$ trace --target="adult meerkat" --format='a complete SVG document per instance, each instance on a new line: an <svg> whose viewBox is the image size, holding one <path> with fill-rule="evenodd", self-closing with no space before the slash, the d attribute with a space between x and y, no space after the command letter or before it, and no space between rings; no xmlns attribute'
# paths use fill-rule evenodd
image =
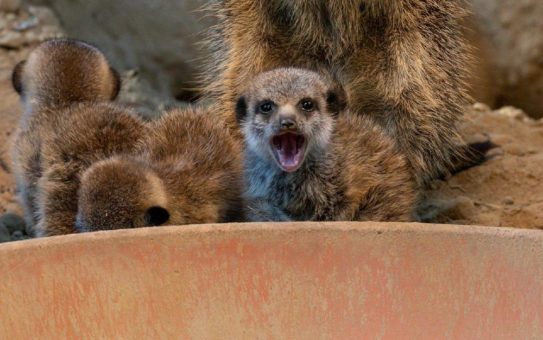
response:
<svg viewBox="0 0 543 340"><path fill-rule="evenodd" d="M62 39L44 42L31 53L27 61L20 63L13 72L13 86L21 95L24 111L16 135L12 152L16 181L23 205L27 223L33 227L37 236L45 236L75 233L75 219L77 211L77 196L82 172L94 162L114 155L132 152L144 133L145 125L135 114L128 110L110 103L118 94L120 87L119 78L104 56L97 48L82 42Z"/></svg>
<svg viewBox="0 0 543 340"><path fill-rule="evenodd" d="M149 132L142 141L136 155L116 157L95 163L83 174L79 200L79 208L77 218L77 229L82 232L109 229L124 228L166 224L175 225L243 221L242 188L242 165L240 144L230 135L227 126L215 116L204 110L190 108L182 111L176 110L168 113L150 126Z"/></svg>
<svg viewBox="0 0 543 340"><path fill-rule="evenodd" d="M419 184L423 186L433 179L449 172L452 167L466 165L452 163L481 162L490 143L476 145L473 155L457 134L456 125L469 99L466 93L466 64L469 58L461 32L460 22L465 13L462 0L349 0L331 1L308 0L221 0L211 7L218 16L219 22L210 39L210 46L214 53L213 61L205 75L206 89L212 98L224 108L220 112L230 113L227 118L231 125L235 124L232 108L248 81L260 73L278 67L299 67L327 73L347 90L351 112L364 116L369 116L379 124L405 155Z"/></svg>
<svg viewBox="0 0 543 340"><path fill-rule="evenodd" d="M411 221L416 199L415 183L406 160L396 149L391 139L366 117L346 114L344 101L340 92L334 90L316 73L302 69L284 68L269 71L258 76L243 93L236 106L237 117L246 142L246 171L248 211L249 219L255 221L315 220L322 221L344 220Z"/></svg>

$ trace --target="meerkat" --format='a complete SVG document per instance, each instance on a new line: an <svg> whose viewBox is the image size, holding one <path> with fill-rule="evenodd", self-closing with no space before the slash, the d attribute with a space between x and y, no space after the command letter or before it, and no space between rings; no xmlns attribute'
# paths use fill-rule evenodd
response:
<svg viewBox="0 0 543 340"><path fill-rule="evenodd" d="M12 153L17 186L24 209L26 222L33 227L36 236L47 236L67 234L76 232L75 225L80 177L84 170L96 161L133 151L144 133L146 126L133 112L110 102L117 96L120 89L119 77L99 50L91 45L78 41L61 39L48 41L40 45L31 53L26 61L20 63L13 72L13 86L21 96L24 111L15 138Z"/></svg>
<svg viewBox="0 0 543 340"><path fill-rule="evenodd" d="M393 141L367 117L347 114L345 110L346 104L342 91L332 88L319 74L307 70L291 68L281 68L258 75L237 101L236 115L246 142L245 167L247 211L248 220L257 221L303 221L307 220L326 221L370 220L375 221L408 221L413 219L413 211L416 201L415 181L411 174L405 157L397 151Z"/></svg>
<svg viewBox="0 0 543 340"><path fill-rule="evenodd" d="M235 117L232 108L247 82L261 72L280 67L299 67L326 73L346 90L351 113L371 117L395 142L408 161L419 186L423 187L434 179L448 173L452 169L481 162L487 149L493 146L489 143L470 148L459 137L456 126L469 99L466 89L467 64L470 58L461 31L461 22L466 13L461 0L350 0L330 1L308 0L225 0L216 2L210 9L218 16L218 24L210 33L209 43L213 56L203 77L204 88L209 93L208 98L220 104L231 126L235 126Z"/></svg>
<svg viewBox="0 0 543 340"><path fill-rule="evenodd" d="M77 229L82 232L111 229L163 225L177 225L243 221L242 184L242 153L240 144L232 137L224 123L204 109L189 108L169 112L151 125L148 133L142 141L136 155L115 157L94 164L83 174L78 206Z"/></svg>

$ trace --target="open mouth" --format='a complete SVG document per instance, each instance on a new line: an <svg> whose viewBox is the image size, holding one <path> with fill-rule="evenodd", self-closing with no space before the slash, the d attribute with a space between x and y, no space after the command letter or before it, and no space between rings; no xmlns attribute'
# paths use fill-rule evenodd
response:
<svg viewBox="0 0 543 340"><path fill-rule="evenodd" d="M282 169L287 172L294 172L300 167L304 159L306 140L303 135L292 133L284 133L279 135L274 136L271 141L271 146L277 161Z"/></svg>

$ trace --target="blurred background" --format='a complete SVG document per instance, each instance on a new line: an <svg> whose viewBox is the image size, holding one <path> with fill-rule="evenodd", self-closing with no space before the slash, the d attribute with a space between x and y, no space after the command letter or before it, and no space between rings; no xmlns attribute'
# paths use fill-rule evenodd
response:
<svg viewBox="0 0 543 340"><path fill-rule="evenodd" d="M177 100L188 101L198 98L198 93L192 90L199 68L207 54L199 45L203 37L202 32L213 23L213 19L201 10L206 0L29 0L22 5L46 6L51 9L61 28L68 36L83 39L96 44L106 52L117 68L124 71L132 70L129 76L139 76L139 85L144 93L149 94L145 99L149 105ZM493 108L510 105L520 108L533 117L543 117L543 0L470 0L473 16L466 20L466 34L475 48L476 62L473 72L472 93L476 100L487 104ZM10 4L14 10L20 7L22 0L0 0L0 3Z"/></svg>

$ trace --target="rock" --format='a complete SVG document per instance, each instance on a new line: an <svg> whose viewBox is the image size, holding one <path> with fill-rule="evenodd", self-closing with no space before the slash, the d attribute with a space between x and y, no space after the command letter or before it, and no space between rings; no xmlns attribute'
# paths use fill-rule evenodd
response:
<svg viewBox="0 0 543 340"><path fill-rule="evenodd" d="M28 10L31 15L38 20L39 24L46 26L51 26L60 27L60 24L56 16L50 8L42 6L28 6Z"/></svg>
<svg viewBox="0 0 543 340"><path fill-rule="evenodd" d="M23 32L21 31L26 31L35 27L39 24L39 19L34 16L27 19L19 22L12 28L16 31Z"/></svg>
<svg viewBox="0 0 543 340"><path fill-rule="evenodd" d="M4 29L7 25L7 20L2 16L0 16L0 31Z"/></svg>
<svg viewBox="0 0 543 340"><path fill-rule="evenodd" d="M470 198L465 196L460 196L454 200L454 204L446 211L447 215L454 220L464 220L470 216L474 212L476 205L474 201Z"/></svg>
<svg viewBox="0 0 543 340"><path fill-rule="evenodd" d="M492 90L493 102L488 102L494 106L512 105L522 109L531 116L539 118L543 116L543 33L543 0L470 0L473 7L474 16L471 21L472 29L476 33L473 42L477 46L478 57L481 62L479 69L486 68L486 72L477 75L484 78L485 87Z"/></svg>
<svg viewBox="0 0 543 340"><path fill-rule="evenodd" d="M491 110L491 109L487 104L481 103L476 103L474 104L473 105L473 109L478 112L487 112Z"/></svg>
<svg viewBox="0 0 543 340"><path fill-rule="evenodd" d="M17 231L24 232L26 228L26 224L24 220L19 216L15 214L11 213L7 213L0 216L0 225L2 225L6 227L11 234L12 234Z"/></svg>
<svg viewBox="0 0 543 340"><path fill-rule="evenodd" d="M505 197L503 201L504 204L507 205L514 205L515 202L513 198L511 197Z"/></svg>
<svg viewBox="0 0 543 340"><path fill-rule="evenodd" d="M16 11L20 8L21 4L21 0L0 0L0 12L12 12Z"/></svg>
<svg viewBox="0 0 543 340"><path fill-rule="evenodd" d="M486 155L488 161L489 160L504 155L504 151L503 148L499 147L499 145L498 143L498 147L492 149L488 151Z"/></svg>
<svg viewBox="0 0 543 340"><path fill-rule="evenodd" d="M495 111L495 113L509 117L518 120L523 120L526 118L528 118L524 111L521 110L510 106L507 106Z"/></svg>
<svg viewBox="0 0 543 340"><path fill-rule="evenodd" d="M15 49L13 48L18 48L22 47L25 43L25 37L22 33L14 31L8 31L0 35L0 46Z"/></svg>

